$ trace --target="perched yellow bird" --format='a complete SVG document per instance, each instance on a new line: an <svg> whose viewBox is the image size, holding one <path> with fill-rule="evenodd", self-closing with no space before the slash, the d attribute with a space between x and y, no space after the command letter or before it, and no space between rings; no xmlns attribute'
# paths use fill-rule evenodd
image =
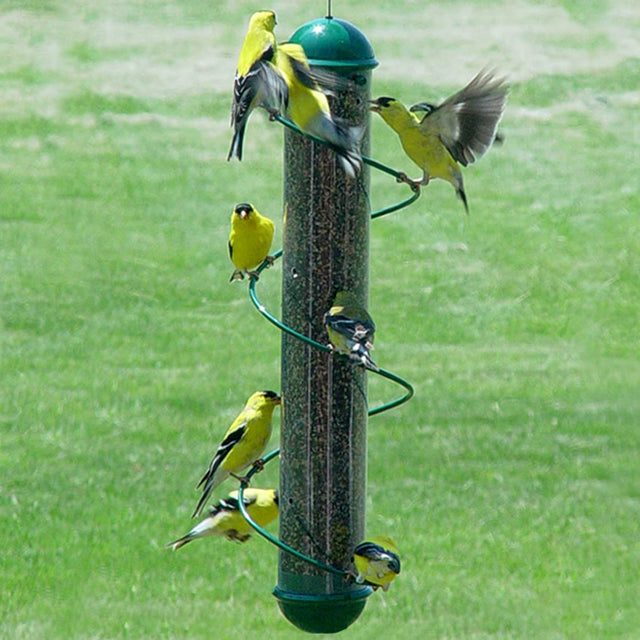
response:
<svg viewBox="0 0 640 640"><path fill-rule="evenodd" d="M274 33L276 18L274 11L260 11L252 15L239 58L234 83L231 123L235 129L227 160L237 157L241 161L244 135L249 116L256 107L261 107L268 111L272 119L278 113L286 114L301 130L327 141L338 155L347 174L353 177L361 168L359 145L363 128L350 126L332 116L325 92L335 88L352 89L353 85L339 75L326 70L311 69L303 49L300 45L289 43L277 44Z"/></svg>
<svg viewBox="0 0 640 640"><path fill-rule="evenodd" d="M238 490L231 492L227 498L221 500L215 505L210 507L207 517L194 527L184 536L166 545L175 551L195 539L211 536L221 536L242 543L248 540L253 530L242 514L239 507ZM279 511L277 490L271 489L260 489L246 488L243 494L245 508L251 518L257 525L264 527L277 518Z"/></svg>
<svg viewBox="0 0 640 640"><path fill-rule="evenodd" d="M360 140L363 132L362 128L350 126L342 120L332 116L328 100L320 85L317 81L319 77L327 83L342 87L347 86L334 74L323 72L321 76L315 71L311 70L304 50L300 45L292 43L282 43L278 47L274 63L286 81L288 94L286 116L300 129L330 143L331 148L336 152L347 175L354 177L360 170L362 161L359 149Z"/></svg>
<svg viewBox="0 0 640 640"><path fill-rule="evenodd" d="M352 293L345 291L340 291L336 295L331 308L324 314L324 322L332 347L338 352L349 356L351 360L375 371L380 370L370 357L370 351L373 347L375 324L368 312L362 307Z"/></svg>
<svg viewBox="0 0 640 640"><path fill-rule="evenodd" d="M271 247L274 231L274 223L269 218L262 216L252 204L246 203L241 203L236 205L231 216L231 229L228 246L231 260L236 268L230 278L230 282L244 278L245 273L250 277L259 277L255 269L266 260L271 264L273 259L268 253Z"/></svg>
<svg viewBox="0 0 640 640"><path fill-rule="evenodd" d="M212 460L208 469L196 487L203 486L202 495L191 517L199 516L212 491L228 477L232 476L240 479L236 474L258 460L264 450L271 435L271 422L274 409L281 401L280 396L273 391L258 391L251 395L243 409L226 432Z"/></svg>
<svg viewBox="0 0 640 640"><path fill-rule="evenodd" d="M401 565L397 547L393 539L388 536L380 536L362 542L355 547L352 560L356 568L355 581L360 584L365 583L373 586L374 590L381 587L384 591L388 590L393 579L400 573Z"/></svg>
<svg viewBox="0 0 640 640"><path fill-rule="evenodd" d="M227 160L236 157L241 161L245 129L251 112L257 107L264 107L272 116L283 110L286 100L287 90L285 81L271 63L276 53L277 48L274 30L277 21L274 11L259 11L252 15L244 42L240 52L234 81L231 123L235 130Z"/></svg>
<svg viewBox="0 0 640 640"><path fill-rule="evenodd" d="M398 135L405 152L423 171L423 178L414 180L405 179L418 184L427 185L432 178L444 179L452 184L468 213L468 206L459 163L465 167L481 157L494 141L498 124L504 110L508 91L508 87L504 79L495 77L489 72L481 71L466 87L437 106L420 102L409 109L393 98L381 97L371 101L370 109L380 114L383 119ZM422 118L417 117L416 112L426 112Z"/></svg>

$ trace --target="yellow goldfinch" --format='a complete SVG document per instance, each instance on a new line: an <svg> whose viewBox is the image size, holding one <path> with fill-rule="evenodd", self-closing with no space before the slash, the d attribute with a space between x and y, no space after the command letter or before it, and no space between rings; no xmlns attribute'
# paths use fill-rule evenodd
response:
<svg viewBox="0 0 640 640"><path fill-rule="evenodd" d="M336 294L332 307L324 314L324 322L332 347L338 352L349 356L351 360L375 371L380 370L370 357L370 351L373 347L375 324L368 312L359 304L355 296L349 292L341 291Z"/></svg>
<svg viewBox="0 0 640 640"><path fill-rule="evenodd" d="M274 231L274 223L269 218L262 216L252 204L246 203L241 203L236 205L231 216L231 229L228 246L231 260L236 268L230 278L230 282L244 278L245 273L250 277L259 277L255 269L266 260L271 264L274 259L267 255L271 247Z"/></svg>
<svg viewBox="0 0 640 640"><path fill-rule="evenodd" d="M274 30L277 21L274 11L261 11L253 14L240 53L234 82L231 124L235 129L227 160L236 157L241 161L244 135L249 116L256 107L263 107L273 115L282 110L286 102L286 84L283 78L271 63L275 55L277 48Z"/></svg>
<svg viewBox="0 0 640 640"><path fill-rule="evenodd" d="M268 391L258 391L251 395L243 409L226 432L212 460L208 469L196 487L203 486L202 495L191 517L199 516L212 491L229 476L239 477L235 474L257 461L264 450L271 434L271 421L274 408L281 403L280 397L276 392Z"/></svg>
<svg viewBox="0 0 640 640"><path fill-rule="evenodd" d="M355 547L352 559L356 569L355 581L360 584L365 583L371 585L375 589L381 587L385 592L389 589L391 581L400 573L401 565L397 547L393 539L388 536L380 536L362 542Z"/></svg>
<svg viewBox="0 0 640 640"><path fill-rule="evenodd" d="M358 148L362 134L362 129L358 127L350 127L344 122L332 116L327 97L316 80L319 76L311 70L304 50L300 45L292 43L282 43L278 47L274 63L286 80L288 95L286 114L298 128L330 143L332 149L336 152L347 175L353 177L359 172L361 165L361 156ZM334 74L323 73L322 78L330 82ZM335 76L335 83L340 83L339 77Z"/></svg>
<svg viewBox="0 0 640 640"><path fill-rule="evenodd" d="M195 539L211 536L222 536L228 539L242 543L248 540L253 530L243 516L239 507L238 490L231 492L227 498L220 500L218 504L210 507L207 517L194 527L184 536L166 545L175 551ZM245 506L250 517L259 526L264 527L277 518L279 511L277 490L271 489L260 489L246 488L243 494Z"/></svg>
<svg viewBox="0 0 640 640"><path fill-rule="evenodd" d="M231 123L234 128L234 134L227 159L235 157L241 160L245 128L251 112L258 106L266 109L272 119L275 114L283 112L302 130L327 141L338 155L347 174L352 177L360 170L361 158L358 148L362 132L361 128L348 126L332 117L327 99L319 82L334 88L351 88L348 81L329 71L311 70L304 51L300 45L289 43L277 45L274 33L276 18L274 11L261 11L253 14L240 54L235 79Z"/></svg>
<svg viewBox="0 0 640 640"><path fill-rule="evenodd" d="M381 97L371 101L370 109L380 114L383 119L398 135L405 152L423 171L423 178L411 181L427 185L431 178L444 179L452 184L468 213L468 206L459 163L465 167L483 155L495 139L497 126L505 106L508 88L504 79L495 77L489 72L481 71L466 87L437 106L426 103L418 103L409 110L401 103L391 97ZM426 112L421 119L415 113Z"/></svg>

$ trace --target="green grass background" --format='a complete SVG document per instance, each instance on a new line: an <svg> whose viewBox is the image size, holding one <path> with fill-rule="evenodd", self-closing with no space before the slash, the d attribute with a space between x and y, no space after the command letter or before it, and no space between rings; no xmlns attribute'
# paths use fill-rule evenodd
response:
<svg viewBox="0 0 640 640"><path fill-rule="evenodd" d="M13 639L302 637L279 613L272 595L278 554L261 538L242 546L211 539L170 554L162 545L188 530L197 495L193 490L219 437L253 389L279 387L279 335L253 310L243 285L229 285L228 220L234 203L249 200L278 222L276 248L281 239L281 127L256 113L249 126L243 163L226 163L230 93L237 54L249 14L262 7L249 2L4 0L0 5L0 614L0 637ZM401 547L403 571L388 594L376 593L345 638L521 639L640 638L640 399L640 233L637 147L640 143L640 12L633 1L591 2L400 2L336 0L333 13L356 23L367 34L382 65L374 72L374 94L394 95L408 103L444 98L489 64L509 75L513 87L502 126L507 142L464 173L471 214L467 219L449 184L430 184L417 204L372 225L370 309L378 325L376 360L416 384L413 402L369 421L367 531L392 533ZM274 1L280 39L324 11L324 2ZM391 131L373 118L373 156L413 174ZM372 179L373 207L397 201L406 189L377 174ZM275 312L279 309L280 266L260 280L260 296ZM369 385L372 404L394 396L390 383L373 379ZM260 486L275 486L278 465L272 464L257 479Z"/></svg>

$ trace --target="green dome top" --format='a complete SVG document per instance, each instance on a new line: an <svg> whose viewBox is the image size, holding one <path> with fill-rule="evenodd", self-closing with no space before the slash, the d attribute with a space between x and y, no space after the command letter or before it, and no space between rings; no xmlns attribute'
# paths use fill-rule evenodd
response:
<svg viewBox="0 0 640 640"><path fill-rule="evenodd" d="M350 22L335 17L326 17L313 20L301 26L294 32L289 41L302 46L311 65L330 67L351 67L363 69L371 69L378 65L371 45L364 34Z"/></svg>

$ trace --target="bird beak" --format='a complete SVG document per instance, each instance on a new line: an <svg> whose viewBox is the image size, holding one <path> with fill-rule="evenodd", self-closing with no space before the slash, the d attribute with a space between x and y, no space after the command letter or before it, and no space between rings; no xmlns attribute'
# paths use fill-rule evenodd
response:
<svg viewBox="0 0 640 640"><path fill-rule="evenodd" d="M251 210L251 205L247 203L241 203L235 206L234 212L241 220L245 220L249 217Z"/></svg>
<svg viewBox="0 0 640 640"><path fill-rule="evenodd" d="M380 113L380 106L377 100L370 100L369 102L370 104L369 109L370 111Z"/></svg>
<svg viewBox="0 0 640 640"><path fill-rule="evenodd" d="M276 406L281 405L282 399L280 395L274 402Z"/></svg>

